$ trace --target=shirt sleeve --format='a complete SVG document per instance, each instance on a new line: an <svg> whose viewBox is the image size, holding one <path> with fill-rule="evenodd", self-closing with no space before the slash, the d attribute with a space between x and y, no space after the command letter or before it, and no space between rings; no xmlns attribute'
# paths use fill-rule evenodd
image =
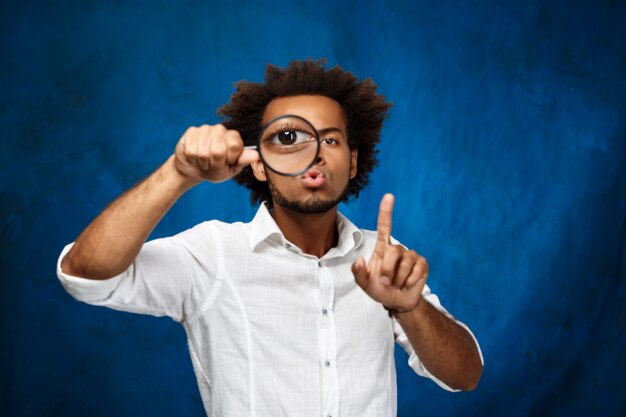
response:
<svg viewBox="0 0 626 417"><path fill-rule="evenodd" d="M430 379L443 389L453 392L458 392L462 390L452 388L437 378L428 371L415 352L399 322L393 317L393 326L395 341L406 351L409 356L408 363L411 368L419 375ZM482 363L484 364L483 356L480 347L476 338L469 328L463 323L455 319L440 303L439 299L436 294L431 293L429 288L426 284L421 294L424 299L445 315L469 332L475 343Z"/></svg>
<svg viewBox="0 0 626 417"><path fill-rule="evenodd" d="M202 245L184 238L194 233L182 234L167 238L153 240L145 243L134 261L127 270L116 276L103 280L96 280L68 275L61 269L61 262L74 243L67 245L59 256L57 264L57 275L65 290L77 300L96 306L103 306L122 311L159 316L168 316L180 323L194 314L210 296L215 282L215 272L211 262L205 256L211 249L205 247L208 240L203 238Z"/></svg>

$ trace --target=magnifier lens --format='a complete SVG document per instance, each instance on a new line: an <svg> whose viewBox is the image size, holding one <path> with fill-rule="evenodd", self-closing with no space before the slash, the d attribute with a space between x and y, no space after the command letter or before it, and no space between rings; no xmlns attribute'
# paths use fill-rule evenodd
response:
<svg viewBox="0 0 626 417"><path fill-rule="evenodd" d="M264 127L259 140L259 149L262 159L269 168L279 174L294 176L305 172L314 164L319 152L319 138L316 130L309 122L302 118L290 115L286 115L273 120Z"/></svg>

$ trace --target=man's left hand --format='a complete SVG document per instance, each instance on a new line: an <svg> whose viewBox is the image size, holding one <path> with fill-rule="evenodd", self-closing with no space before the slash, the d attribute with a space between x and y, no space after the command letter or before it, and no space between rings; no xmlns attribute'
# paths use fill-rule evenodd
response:
<svg viewBox="0 0 626 417"><path fill-rule="evenodd" d="M352 266L352 271L359 286L373 299L379 302L388 309L400 313L412 311L419 304L428 273L428 264L426 259L413 250L407 250L399 245L392 245L390 239L391 233L394 198L393 194L385 194L382 199L380 205L377 226L378 239L373 253L368 263L361 256Z"/></svg>

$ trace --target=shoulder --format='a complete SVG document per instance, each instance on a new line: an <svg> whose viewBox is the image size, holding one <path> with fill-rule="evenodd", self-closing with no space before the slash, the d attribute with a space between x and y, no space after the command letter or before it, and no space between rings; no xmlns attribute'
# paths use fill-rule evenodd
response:
<svg viewBox="0 0 626 417"><path fill-rule="evenodd" d="M376 242L378 238L378 232L374 230L360 229L358 230L362 233L364 242ZM400 242L392 236L390 238L392 244L403 244Z"/></svg>
<svg viewBox="0 0 626 417"><path fill-rule="evenodd" d="M363 237L361 246L365 249L373 249L375 246L378 239L378 235L377 231L370 230L364 229L359 229ZM406 248L404 244L396 239L392 236L390 236L390 240L391 244L396 245L400 245Z"/></svg>
<svg viewBox="0 0 626 417"><path fill-rule="evenodd" d="M234 223L229 223L218 220L210 220L198 224L191 228L177 234L172 237L184 246L189 247L203 246L209 243L218 240L229 240L248 239L250 228L249 223L236 222Z"/></svg>

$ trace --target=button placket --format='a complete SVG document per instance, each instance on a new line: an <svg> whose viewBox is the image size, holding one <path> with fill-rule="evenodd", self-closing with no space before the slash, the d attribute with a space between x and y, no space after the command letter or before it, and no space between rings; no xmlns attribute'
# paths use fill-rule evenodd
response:
<svg viewBox="0 0 626 417"><path fill-rule="evenodd" d="M337 364L337 352L336 327L334 313L333 309L334 305L334 296L335 290L333 278L331 272L326 263L320 260L316 260L316 274L318 278L320 289L318 301L318 307L321 314L318 321L319 339L320 364L322 371L322 382L324 393L324 406L327 412L323 415L336 415L340 395L339 390L339 384Z"/></svg>

